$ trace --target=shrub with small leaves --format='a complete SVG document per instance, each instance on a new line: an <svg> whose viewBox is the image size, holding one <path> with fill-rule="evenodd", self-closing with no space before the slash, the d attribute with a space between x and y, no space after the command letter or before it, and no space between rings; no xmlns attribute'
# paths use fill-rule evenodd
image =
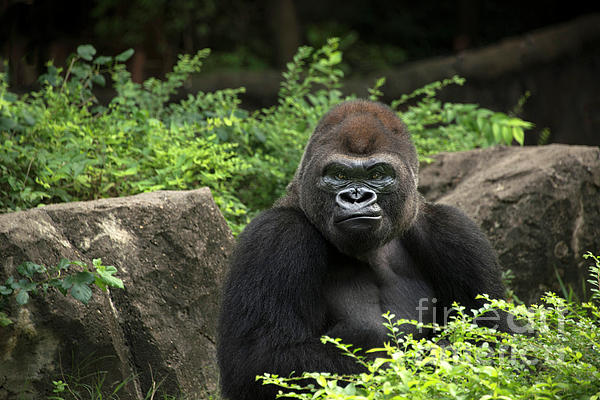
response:
<svg viewBox="0 0 600 400"><path fill-rule="evenodd" d="M46 293L50 290L57 290L65 296L69 295L85 304L92 298L91 286L95 285L105 292L108 287L124 288L122 280L115 276L117 269L113 266L103 266L101 259L93 259L91 268L81 261L70 261L62 258L58 265L48 267L28 261L21 264L17 267L18 277L10 276L3 285L0 285L0 326L5 326L13 323L6 313L2 311L2 301L6 301L10 296L14 296L16 303L20 305L27 304L31 296L41 292Z"/></svg>

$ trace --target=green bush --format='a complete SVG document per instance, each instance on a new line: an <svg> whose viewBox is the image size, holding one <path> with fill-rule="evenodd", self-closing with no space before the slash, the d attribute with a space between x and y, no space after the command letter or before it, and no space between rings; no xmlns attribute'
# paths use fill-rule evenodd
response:
<svg viewBox="0 0 600 400"><path fill-rule="evenodd" d="M10 93L5 76L0 76L0 211L21 210L48 203L95 199L165 189L191 189L208 185L234 232L238 232L255 213L268 207L281 195L294 173L309 135L320 117L332 106L346 99L340 90L343 74L339 66L342 56L336 39L331 39L321 48L301 47L284 72L277 105L254 112L241 109L239 95L244 89L227 89L209 93L200 92L178 101L172 99L191 74L198 73L209 51L204 49L193 56L183 55L163 81L151 77L141 84L133 83L124 63L134 52L130 49L114 57L96 56L96 51L91 45L81 45L69 59L67 68L58 68L49 61L46 73L40 77L41 89L21 96ZM442 150L460 150L516 141L522 144L525 129L531 128L531 123L470 104L441 103L434 95L447 84L463 84L463 80L457 77L441 82L435 82L390 104L406 122L423 159ZM117 92L105 105L99 103L93 89L109 84ZM372 99L379 99L384 79L380 79L370 91Z"/></svg>
<svg viewBox="0 0 600 400"><path fill-rule="evenodd" d="M219 143L215 134L208 129L202 110L196 111L197 121L177 120L179 108L168 104L169 98L191 73L199 70L202 59L209 53L203 50L193 57L183 56L164 82L152 78L140 85L133 83L123 63L133 52L129 51L115 57L99 57L92 59L94 51L91 46L80 46L78 54L73 56L66 72L49 64L47 73L41 77L42 89L19 98L7 92L6 82L0 80L0 133L2 140L0 148L0 208L5 210L29 208L48 202L83 200L126 195L162 189L189 189L203 185L210 186L220 207L231 217L245 212L245 208L226 187L246 168L246 163L236 154L233 143ZM110 76L117 94L106 107L99 105L92 90L94 85L105 85L105 74ZM218 101L206 96L204 103L207 108ZM224 110L220 103L215 109Z"/></svg>
<svg viewBox="0 0 600 400"><path fill-rule="evenodd" d="M442 330L440 326L426 326L440 331L433 340L418 340L401 335L399 326L405 323L420 325L415 321L400 320L392 322L393 315L385 315L391 341L383 348L370 350L366 353L377 353L375 357L366 358L360 351L331 338L324 337L322 342L332 344L364 366L366 372L356 375L340 375L321 373L306 373L301 377L284 378L267 374L261 378L264 384L277 384L289 398L308 399L480 399L595 399L600 399L600 299L598 290L600 283L600 259L589 252L585 257L593 259L595 265L590 267L590 283L594 285L592 302L577 304L547 293L541 305L525 306L487 298L489 302L485 307L472 313L455 304L456 317ZM509 334L474 325L473 318L495 312L495 310L506 310L520 321L517 325L523 334Z"/></svg>

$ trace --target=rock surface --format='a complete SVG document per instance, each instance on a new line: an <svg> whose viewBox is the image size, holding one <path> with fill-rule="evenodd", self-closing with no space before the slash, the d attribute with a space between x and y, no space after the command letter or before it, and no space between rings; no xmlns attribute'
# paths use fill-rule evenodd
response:
<svg viewBox="0 0 600 400"><path fill-rule="evenodd" d="M126 379L129 383L118 393L120 399L142 399L153 385L158 385L158 394L180 395L188 399L206 398L216 392L218 376L215 355L215 340L220 288L234 239L207 188L186 192L157 192L122 198L53 205L27 211L0 215L0 283L15 272L15 267L25 261L54 266L62 258L90 263L93 258L102 258L103 264L116 266L126 289L112 289L107 293L94 289L94 296L87 306L59 294L38 295L24 307L9 304L8 310L15 323L0 329L0 399L44 398L51 393L51 381L63 379L82 389L82 384L92 384L103 377L106 391ZM100 377L96 371L107 371Z"/></svg>
<svg viewBox="0 0 600 400"><path fill-rule="evenodd" d="M455 153L443 153L436 156L432 164L421 166L420 190L428 200L457 206L478 222L487 234L498 253L502 268L512 270L516 276L512 286L523 301L536 302L547 289L562 294L558 274L566 287L570 287L581 296L583 283L587 280L589 262L581 257L587 251L600 253L600 150L596 147L557 145L536 147L499 147Z"/></svg>

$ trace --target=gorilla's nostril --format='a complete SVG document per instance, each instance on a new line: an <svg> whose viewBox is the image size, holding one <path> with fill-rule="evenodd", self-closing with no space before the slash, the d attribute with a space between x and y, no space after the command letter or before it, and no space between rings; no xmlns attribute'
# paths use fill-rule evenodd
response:
<svg viewBox="0 0 600 400"><path fill-rule="evenodd" d="M336 197L336 203L340 206L345 208L352 207L365 207L375 202L377 199L376 193L370 189L364 188L358 187L360 188L351 188L345 189L339 192Z"/></svg>
<svg viewBox="0 0 600 400"><path fill-rule="evenodd" d="M366 191L362 193L357 193L357 199L356 201L361 203L371 201L369 200L375 199L376 196L374 192L370 191Z"/></svg>
<svg viewBox="0 0 600 400"><path fill-rule="evenodd" d="M353 190L349 191L340 193L340 196L342 200L352 203L356 202L359 198L359 195L357 191L356 190Z"/></svg>

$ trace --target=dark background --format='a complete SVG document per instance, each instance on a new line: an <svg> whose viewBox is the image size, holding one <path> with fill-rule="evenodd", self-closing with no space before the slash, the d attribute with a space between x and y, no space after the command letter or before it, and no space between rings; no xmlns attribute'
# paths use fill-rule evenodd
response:
<svg viewBox="0 0 600 400"><path fill-rule="evenodd" d="M192 90L244 85L248 90L244 106L251 108L274 104L281 71L300 45L321 46L330 35L340 37L344 56L343 70L356 93L362 94L378 75L388 77L385 100L396 98L404 92L458 72L468 79L466 87L443 92L447 100L473 102L504 112L510 111L527 91L532 94L519 115L537 124L534 133L527 138L527 144L538 144L540 131L549 131L548 141L576 144L600 145L599 92L598 73L600 69L600 30L578 22L598 16L599 2L555 1L484 1L470 0L448 1L265 0L253 1L229 0L0 0L0 69L8 71L12 91L22 93L35 87L48 59L61 66L79 44L90 43L103 55L114 55L128 48L137 51L128 64L135 80L140 82L151 76L162 76L172 68L179 53L192 53L207 46L213 51ZM478 49L497 48L508 38L519 38L525 47L534 32L561 29L566 23L569 27L567 37L574 37L566 49L560 47L550 56L535 54L535 60L515 63L494 75L487 71L441 66L436 73L415 74L413 70L428 71L431 61L445 57L449 66L460 62L464 54L484 55ZM498 54L499 62L511 55ZM558 33L556 43L560 44L562 36ZM484 62L482 69L490 69Z"/></svg>

